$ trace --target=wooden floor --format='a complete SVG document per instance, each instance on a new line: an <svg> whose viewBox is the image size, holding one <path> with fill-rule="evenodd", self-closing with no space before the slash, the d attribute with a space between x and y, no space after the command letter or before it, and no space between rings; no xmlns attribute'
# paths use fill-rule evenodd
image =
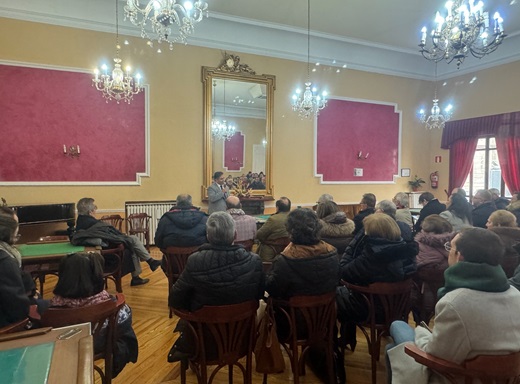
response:
<svg viewBox="0 0 520 384"><path fill-rule="evenodd" d="M177 336L172 333L178 318L169 319L168 314L167 298L168 292L167 279L161 269L152 273L147 264L142 262L143 272L141 276L151 280L147 285L136 287L130 287L130 275L123 278L123 292L129 305L133 312L133 326L139 340L139 357L137 363L127 365L123 371L113 380L113 384L139 384L180 383L180 372L178 363L167 363L167 355ZM367 384L371 383L370 357L368 353L366 341L362 333L358 330L358 344L354 353L346 351L345 362L347 374L347 384ZM269 375L267 382L277 384L291 382L290 365L287 359L285 373L274 375ZM377 376L378 384L386 383L384 355L381 359L378 365ZM306 376L299 378L302 384L318 383L322 382L307 368ZM51 276L45 286L45 298L52 297L52 289L56 279ZM227 372L225 368L215 379L216 384L227 383ZM187 383L196 384L196 376L188 370ZM262 383L262 375L253 372L253 383ZM152 258L161 259L161 253L156 249L152 249ZM109 292L115 293L115 286L109 282ZM235 374L235 383L242 383L239 375ZM96 374L96 384L101 382ZM387 341L383 340L382 352Z"/></svg>

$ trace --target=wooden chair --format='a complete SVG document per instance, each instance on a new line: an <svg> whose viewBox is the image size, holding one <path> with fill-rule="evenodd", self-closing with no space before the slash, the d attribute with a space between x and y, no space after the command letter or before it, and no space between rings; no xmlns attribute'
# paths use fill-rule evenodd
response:
<svg viewBox="0 0 520 384"><path fill-rule="evenodd" d="M409 279L404 281L391 283L383 282L374 283L367 286L358 286L342 281L342 282L348 289L361 295L366 303L368 310L368 315L366 320L356 323L366 338L371 359L372 375L372 383L376 384L376 366L380 356L381 337L388 335L391 323L396 320L402 320L406 322L410 311L411 299L412 280Z"/></svg>
<svg viewBox="0 0 520 384"><path fill-rule="evenodd" d="M233 383L233 367L237 366L242 373L243 383L252 384L252 353L254 346L256 331L255 321L258 304L257 300L237 304L220 306L206 306L194 312L188 312L175 309L171 309L179 318L188 322L188 326L194 337L195 353L189 360L189 364L196 376L199 384L212 383L216 375L223 367L228 366L229 373L229 383ZM181 361L181 383L186 383L186 371L188 367L188 361ZM208 377L207 365L217 365ZM246 356L245 367L239 360Z"/></svg>
<svg viewBox="0 0 520 384"><path fill-rule="evenodd" d="M42 326L50 326L56 328L83 323L91 322L91 328L94 340L101 338L105 340L103 350L94 354L94 360L105 359L105 372L98 366L94 365L94 369L99 373L103 384L110 384L112 380L113 356L115 346L117 330L117 316L120 309L125 303L125 298L123 294L117 294L117 301L110 300L94 305L76 308L62 308L52 307L48 309L42 314L40 322ZM108 321L108 325L104 327L105 321Z"/></svg>
<svg viewBox="0 0 520 384"><path fill-rule="evenodd" d="M0 335L2 335L17 332L23 331L27 328L25 328L29 323L30 322L28 318L19 321L5 326L0 328Z"/></svg>
<svg viewBox="0 0 520 384"><path fill-rule="evenodd" d="M100 220L111 225L117 229L121 232L122 232L122 227L123 219L120 215L116 214L117 215L106 215L101 217Z"/></svg>
<svg viewBox="0 0 520 384"><path fill-rule="evenodd" d="M239 244L243 246L247 251L251 252L254 244L254 240L252 239L248 239L250 240L239 241L235 241L234 244Z"/></svg>
<svg viewBox="0 0 520 384"><path fill-rule="evenodd" d="M276 255L280 254L287 246L290 242L290 241L289 237L281 237L283 238L278 238L271 241L265 242L262 243L262 245L269 247L274 251Z"/></svg>
<svg viewBox="0 0 520 384"><path fill-rule="evenodd" d="M150 222L151 216L145 213L138 213L134 214L130 214L127 219L128 227L126 232L130 235L142 235L144 239L143 243L148 251L150 248Z"/></svg>
<svg viewBox="0 0 520 384"><path fill-rule="evenodd" d="M262 262L263 266L263 269L264 273L268 273L270 272L272 268L272 264L274 264L270 261L264 261Z"/></svg>
<svg viewBox="0 0 520 384"><path fill-rule="evenodd" d="M199 246L187 247L174 247L172 246L162 250L163 254L165 263L166 271L165 271L168 278L168 290L170 290L173 285L180 275L184 269L186 265L189 256L199 248ZM169 316L172 319L172 310L170 307Z"/></svg>
<svg viewBox="0 0 520 384"><path fill-rule="evenodd" d="M124 244L119 244L111 248L99 250L99 252L105 260L105 264L103 273L103 277L105 281L105 288L108 288L108 280L112 280L116 286L116 290L119 294L123 292L122 285L122 268L125 249Z"/></svg>
<svg viewBox="0 0 520 384"><path fill-rule="evenodd" d="M429 267L419 269L413 280L414 282L414 290L412 294L413 301L412 308L415 322L418 324L423 320L427 325L435 313L435 307L438 300L437 293L438 289L444 286L444 273L445 269L441 269L432 267L430 268Z"/></svg>
<svg viewBox="0 0 520 384"><path fill-rule="evenodd" d="M330 383L336 383L336 377L334 372L333 347L333 342L334 326L336 322L336 295L334 291L323 295L307 296L295 296L286 301L280 300L273 300L275 315L277 321L280 317L286 319L289 325L289 332L286 338L280 340L290 359L295 384L298 384L300 375L305 375L305 359L311 347L321 346L325 348L325 354L327 365L327 370ZM299 354L299 348L302 350Z"/></svg>
<svg viewBox="0 0 520 384"><path fill-rule="evenodd" d="M520 352L504 355L480 355L470 360L466 360L461 365L432 355L425 352L420 349L414 344L407 344L405 347L405 353L413 358L419 363L424 365L433 371L446 378L449 382L454 384L463 382L466 384L476 383L487 384L509 384L520 383Z"/></svg>

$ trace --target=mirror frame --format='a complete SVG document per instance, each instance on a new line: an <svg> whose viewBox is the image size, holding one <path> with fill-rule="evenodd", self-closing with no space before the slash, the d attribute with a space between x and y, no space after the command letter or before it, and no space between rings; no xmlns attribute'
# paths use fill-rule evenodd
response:
<svg viewBox="0 0 520 384"><path fill-rule="evenodd" d="M276 77L273 75L256 75L254 71L246 64L239 64L239 57L234 55L225 54L224 58L218 68L210 67L202 67L203 99L203 131L204 153L204 169L202 191L202 201L207 200L207 187L213 183L212 175L216 171L212 169L212 156L213 152L212 143L212 134L211 127L212 113L213 79L233 80L266 85L266 164L265 168L266 182L266 189L262 190L251 190L251 196L263 196L272 199L274 192L272 184L272 137L274 109L274 94Z"/></svg>

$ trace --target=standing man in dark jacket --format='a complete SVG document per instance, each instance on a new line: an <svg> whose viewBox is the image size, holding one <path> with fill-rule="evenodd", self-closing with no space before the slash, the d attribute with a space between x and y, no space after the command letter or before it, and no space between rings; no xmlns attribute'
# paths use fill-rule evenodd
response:
<svg viewBox="0 0 520 384"><path fill-rule="evenodd" d="M354 218L355 228L353 233L354 237L363 227L363 219L369 215L375 213L376 197L373 193L369 193L364 194L360 203L361 209L358 214Z"/></svg>
<svg viewBox="0 0 520 384"><path fill-rule="evenodd" d="M421 209L419 218L415 224L414 228L416 233L421 232L421 225L423 220L430 215L435 214L439 214L446 210L446 205L441 203L437 200L431 192L425 192L420 195L418 200L420 204L424 205L422 209Z"/></svg>
<svg viewBox="0 0 520 384"><path fill-rule="evenodd" d="M247 251L240 245L233 245L235 234L235 220L226 212L215 212L209 216L206 225L207 236L209 243L202 246L188 258L187 265L177 281L171 288L169 296L169 306L190 311L195 311L205 306L227 305L240 303L252 300L258 300L264 295L264 275L262 262L258 255ZM178 361L191 355L195 350L186 327L186 323L180 320L175 331L180 331L181 335L170 351L168 358L169 362Z"/></svg>
<svg viewBox="0 0 520 384"><path fill-rule="evenodd" d="M497 210L493 202L491 193L488 190L482 189L481 190L477 190L472 200L474 208L472 212L473 226L482 228L486 229L486 224L490 215Z"/></svg>

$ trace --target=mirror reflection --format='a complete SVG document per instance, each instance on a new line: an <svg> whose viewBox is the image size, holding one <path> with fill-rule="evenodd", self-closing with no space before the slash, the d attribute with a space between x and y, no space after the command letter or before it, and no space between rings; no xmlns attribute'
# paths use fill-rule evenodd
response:
<svg viewBox="0 0 520 384"><path fill-rule="evenodd" d="M208 197L205 190L212 181L213 172L220 171L224 172L228 186L232 189L249 190L250 195L272 196L271 177L271 144L272 112L274 84L274 76L263 75L257 76L250 73L228 73L220 69L203 67L203 78L205 95L205 176L203 190L203 199Z"/></svg>

